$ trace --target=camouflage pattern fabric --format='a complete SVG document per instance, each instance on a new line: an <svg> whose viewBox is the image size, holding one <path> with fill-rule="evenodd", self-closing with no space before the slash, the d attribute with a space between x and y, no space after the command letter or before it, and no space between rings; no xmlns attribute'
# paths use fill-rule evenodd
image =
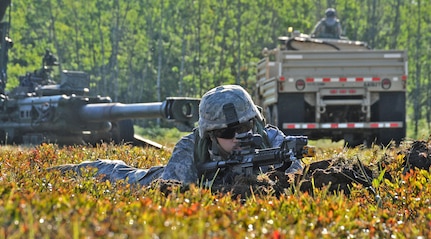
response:
<svg viewBox="0 0 431 239"><path fill-rule="evenodd" d="M205 137L207 132L217 129L222 129L230 126L230 125L243 123L255 118L261 121L264 120L257 107L253 102L251 96L241 86L235 85L224 85L212 89L203 95L199 107L199 132L201 138ZM229 106L231 107L231 111L229 110Z"/></svg>
<svg viewBox="0 0 431 239"><path fill-rule="evenodd" d="M323 38L334 38L339 39L341 35L342 31L341 24L338 19L324 18L319 21L314 28L314 29L311 34L312 37Z"/></svg>
<svg viewBox="0 0 431 239"><path fill-rule="evenodd" d="M76 172L79 176L83 169L89 168L93 168L97 169L95 176L103 180L108 180L112 182L123 180L131 184L138 183L144 185L148 185L154 180L160 177L160 176L163 171L164 166L156 166L149 169L140 169L132 167L128 165L122 160L117 160L99 159L95 161L85 161L79 164L68 164L56 166L49 168L49 170L59 170L63 172L72 171Z"/></svg>

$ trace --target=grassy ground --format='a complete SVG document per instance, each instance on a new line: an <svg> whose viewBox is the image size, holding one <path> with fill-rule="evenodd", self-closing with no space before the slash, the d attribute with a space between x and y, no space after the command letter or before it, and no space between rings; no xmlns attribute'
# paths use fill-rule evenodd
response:
<svg viewBox="0 0 431 239"><path fill-rule="evenodd" d="M170 154L169 150L159 151L128 146L100 145L94 148L79 146L61 148L55 145L45 145L33 147L1 146L0 152L0 238L431 238L431 174L427 171L419 171L406 175L401 174L402 149L409 146L405 144L399 148L347 149L337 144L333 145L323 142L315 142L323 144L318 147L316 158L307 159L309 162L332 157L341 154L353 160L358 158L368 164L378 161L384 156L391 160L388 170L393 178L392 182L378 177L372 184L379 195L378 199L367 190L355 185L350 196L331 194L324 190L316 190L314 196L304 193L287 192L282 197L254 195L245 200L212 193L208 190L193 186L183 193L174 187L172 193L165 195L156 186L138 187L120 183L114 184L99 181L93 177L95 171L87 170L83 177L64 176L55 171L48 172L44 169L52 166L67 163L78 163L84 160L94 160L99 158L122 159L127 163L140 168L147 168L153 165L166 164Z"/></svg>

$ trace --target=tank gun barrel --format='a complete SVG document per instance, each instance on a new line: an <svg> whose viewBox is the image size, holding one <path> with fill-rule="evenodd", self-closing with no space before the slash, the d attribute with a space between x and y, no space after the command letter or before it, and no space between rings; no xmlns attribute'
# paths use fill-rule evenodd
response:
<svg viewBox="0 0 431 239"><path fill-rule="evenodd" d="M131 104L115 103L91 104L83 106L79 113L81 118L86 121L93 122L97 122L103 119L115 120L119 120L131 118L155 118L164 117L164 102L157 102L153 103L139 103Z"/></svg>
<svg viewBox="0 0 431 239"><path fill-rule="evenodd" d="M117 103L101 103L84 105L79 111L79 116L81 120L91 122L99 122L105 120L117 121L118 120L138 118L144 119L161 118L174 121L177 123L185 125L189 130L198 119L198 111L199 99L184 97L168 97L165 101L161 102L127 104Z"/></svg>

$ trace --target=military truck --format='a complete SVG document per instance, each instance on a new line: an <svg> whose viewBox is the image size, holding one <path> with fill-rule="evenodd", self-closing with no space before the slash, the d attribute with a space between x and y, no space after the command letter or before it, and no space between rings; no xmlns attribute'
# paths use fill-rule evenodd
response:
<svg viewBox="0 0 431 239"><path fill-rule="evenodd" d="M262 51L264 57L257 63L257 76L256 101L263 108L267 121L277 126L289 135L306 135L311 139L318 139L327 138L337 141L344 140L347 145L352 146L363 144L369 146L373 143L386 145L393 139L397 144L406 136L406 105L407 55L405 51L399 50L371 50L365 42L351 41L345 38L341 39L317 39L298 32L294 32L289 36L278 37L279 46L270 50L266 48Z"/></svg>
<svg viewBox="0 0 431 239"><path fill-rule="evenodd" d="M128 143L151 146L161 148L160 144L134 134L133 119L145 119L162 118L172 122L182 131L191 131L198 119L198 112L199 98L169 97L163 102L124 104L117 102L113 102L109 96L101 96L93 94L89 91L90 79L87 73L80 71L63 70L60 74L60 79L56 79L53 75L54 67L58 67L58 62L55 56L47 49L42 59L42 64L41 68L19 77L19 85L8 92L6 92L8 51L14 45L8 34L9 28L9 22L0 22L0 144L27 144L36 145L42 143L55 143L63 145L84 144L95 144L103 142ZM1 20L10 1L2 1L0 5Z"/></svg>

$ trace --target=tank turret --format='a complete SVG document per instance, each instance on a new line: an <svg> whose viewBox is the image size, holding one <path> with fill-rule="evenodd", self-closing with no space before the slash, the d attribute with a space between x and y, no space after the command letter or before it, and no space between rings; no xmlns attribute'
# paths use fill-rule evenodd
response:
<svg viewBox="0 0 431 239"><path fill-rule="evenodd" d="M89 75L84 72L63 70L60 74L60 80L58 84L52 77L54 68L59 66L57 58L47 49L44 55L41 68L19 77L19 85L10 91L6 93L8 51L13 45L8 35L9 23L1 22L0 29L0 137L0 144L25 144L56 143L64 145L79 144L95 144L101 142L113 141L117 143L121 142L160 147L161 145L148 140L134 134L133 119L148 119L161 118L174 123L177 128L182 131L191 131L198 119L198 107L200 99L181 97L169 97L163 102L124 104L117 102L113 102L109 96L91 96L89 89L90 81ZM4 14L11 1L3 1L0 5L0 14Z"/></svg>
<svg viewBox="0 0 431 239"><path fill-rule="evenodd" d="M152 142L147 140L139 140L135 138L132 119L149 119L160 118L172 121L180 131L190 131L194 128L194 124L198 119L198 112L199 98L171 97L162 102L124 104L112 101L110 97L93 96L89 95L89 77L85 72L64 70L61 74L61 84L56 84L51 75L54 66L59 66L56 59L48 49L43 58L42 68L19 77L19 86L13 89L10 94L3 94L0 98L0 143L29 144L39 144L45 142L64 144L80 144L85 143L94 144L113 140L115 142L131 142L137 144Z"/></svg>
<svg viewBox="0 0 431 239"><path fill-rule="evenodd" d="M177 128L183 131L190 131L194 128L194 124L198 119L198 109L199 99L182 97L170 97L161 102L126 104L112 102L109 97L91 97L61 94L63 95L39 96L32 96L13 99L8 97L0 99L0 143L31 144L39 144L45 142L65 145L76 144L94 144L101 142L113 141L118 143L123 142L128 142L139 144L147 142L136 142L133 127L132 119L145 119L162 118L173 122Z"/></svg>

